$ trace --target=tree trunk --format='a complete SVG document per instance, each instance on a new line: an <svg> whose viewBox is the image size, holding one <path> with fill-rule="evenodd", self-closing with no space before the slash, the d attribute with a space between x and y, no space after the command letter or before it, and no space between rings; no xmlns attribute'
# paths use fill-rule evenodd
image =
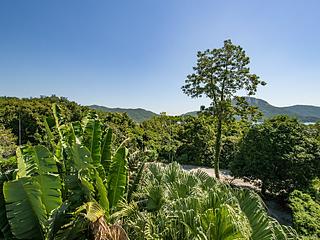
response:
<svg viewBox="0 0 320 240"><path fill-rule="evenodd" d="M219 170L219 162L220 158L221 144L222 126L222 118L223 117L219 116L216 130L217 131L216 135L215 146L214 165L215 175L217 179L220 179Z"/></svg>

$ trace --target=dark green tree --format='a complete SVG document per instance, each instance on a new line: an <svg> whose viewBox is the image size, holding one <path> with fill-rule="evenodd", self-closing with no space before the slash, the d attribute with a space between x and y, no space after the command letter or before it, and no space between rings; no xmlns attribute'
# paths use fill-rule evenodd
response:
<svg viewBox="0 0 320 240"><path fill-rule="evenodd" d="M46 117L50 126L54 123L52 114L51 113L51 106L54 102L61 106L64 118L68 121L79 121L85 115L88 110L87 107L81 106L74 102L70 101L63 97L53 96L49 97L42 96L39 98L22 98L22 99L11 97L0 97L0 122L5 128L10 130L17 138L17 143L25 144L29 142L33 144L46 142L43 138L45 132L44 119Z"/></svg>
<svg viewBox="0 0 320 240"><path fill-rule="evenodd" d="M214 135L214 120L212 116L208 116L204 114L200 114L196 117L188 116L181 122L181 126L178 136L181 143L176 152L177 158L178 163L190 164L203 165L210 166L213 159L214 138L211 137Z"/></svg>
<svg viewBox="0 0 320 240"><path fill-rule="evenodd" d="M142 141L144 146L146 150L152 150L158 152L158 160L168 162L172 162L176 157L176 152L181 144L178 137L181 130L183 126L183 117L177 116L168 116L164 114L159 115L161 116L156 116L142 123L141 127L143 131L142 136Z"/></svg>
<svg viewBox="0 0 320 240"><path fill-rule="evenodd" d="M307 187L312 179L320 174L320 144L315 138L311 136L306 126L294 119L286 116L278 116L271 119L267 120L262 124L252 127L242 141L237 157L231 165L232 174L238 177L245 177L251 180L260 180L262 184L261 186L263 195L267 191L273 194L277 194L285 197L295 189L303 189Z"/></svg>
<svg viewBox="0 0 320 240"><path fill-rule="evenodd" d="M222 141L222 128L223 124L238 115L245 117L247 114L251 113L253 108L241 97L237 97L238 92L242 90L246 90L248 95L254 95L259 84L265 85L264 81L260 81L257 75L250 73L249 65L250 61L242 47L234 45L230 40L226 40L222 48L210 50L206 50L197 54L197 65L193 68L194 73L188 75L182 90L186 94L194 98L205 96L211 100L211 105L206 110L212 114L216 119L214 162L215 172L216 177L219 178L219 164Z"/></svg>

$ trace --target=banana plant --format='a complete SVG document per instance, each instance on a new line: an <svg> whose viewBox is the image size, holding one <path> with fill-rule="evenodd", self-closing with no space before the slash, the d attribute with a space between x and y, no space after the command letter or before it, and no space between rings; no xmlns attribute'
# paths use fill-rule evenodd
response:
<svg viewBox="0 0 320 240"><path fill-rule="evenodd" d="M83 119L82 123L78 122L70 123L64 123L60 116L60 110L58 106L53 105L53 110L56 121L56 127L59 133L61 149L63 157L63 161L60 161L61 175L72 176L76 171L79 177L78 179L84 188L89 193L96 193L92 195L96 199L97 195L101 200L99 202L108 213L109 209L115 208L120 199L124 198L128 177L128 163L127 158L128 152L124 142L117 148L113 152L112 139L112 131L110 128L103 131L103 126L95 113L89 113L87 117ZM69 191L69 188L66 183L65 195L69 196L74 193ZM108 198L100 197L107 194ZM97 189L92 190L93 187Z"/></svg>
<svg viewBox="0 0 320 240"><path fill-rule="evenodd" d="M110 212L115 212L118 203L124 196L128 177L127 168L127 159L128 151L123 144L114 150L112 143L112 129L103 129L103 125L95 114L89 114L82 122L66 123L58 106L53 105L53 112L55 120L55 127L58 137L53 133L49 125L45 123L48 134L50 149L43 146L24 146L17 149L18 168L14 178L5 181L2 173L0 180L1 191L0 198L4 199L0 204L1 231L0 236L6 239L85 239L94 232L88 233L88 224L108 224ZM98 214L100 218L84 218L86 221L76 221L84 217L83 206L95 206L100 211L91 211L87 213Z"/></svg>
<svg viewBox="0 0 320 240"><path fill-rule="evenodd" d="M25 146L17 149L17 155L18 167L15 179L3 182L3 194L5 202L6 215L11 231L15 238L20 239L44 239L46 228L46 221L51 213L51 211L60 206L62 202L61 193L61 183L56 164L51 153L44 146Z"/></svg>

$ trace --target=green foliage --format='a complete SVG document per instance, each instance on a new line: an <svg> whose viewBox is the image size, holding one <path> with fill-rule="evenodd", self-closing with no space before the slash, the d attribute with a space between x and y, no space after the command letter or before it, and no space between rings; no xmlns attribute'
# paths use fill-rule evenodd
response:
<svg viewBox="0 0 320 240"><path fill-rule="evenodd" d="M119 147L112 159L112 161L108 172L109 172L107 180L108 188L108 198L110 203L110 207L115 207L124 194L127 183L127 161L126 159L128 154L128 150L124 147L122 146L120 147Z"/></svg>
<svg viewBox="0 0 320 240"><path fill-rule="evenodd" d="M47 139L45 137L45 125L43 121L44 117L48 117L48 122L50 126L54 126L53 120L53 116L51 113L51 105L54 103L58 103L61 107L62 114L66 121L80 121L84 115L88 111L88 107L83 107L62 97L53 96L49 97L31 98L23 98L23 99L8 97L0 97L0 123L4 125L6 129L10 129L18 141L19 133L19 119L21 124L21 143L24 144L28 142L33 143L31 144L45 143Z"/></svg>
<svg viewBox="0 0 320 240"><path fill-rule="evenodd" d="M312 124L308 125L308 129L311 135L315 138L320 142L320 121L319 121L314 124Z"/></svg>
<svg viewBox="0 0 320 240"><path fill-rule="evenodd" d="M90 114L84 120L82 126L79 122L69 123L64 119L59 106L53 105L54 116L56 127L52 128L47 125L46 129L50 138L50 151L42 145L20 147L17 152L18 169L15 180L1 180L1 189L4 193L5 205L0 205L1 231L1 235L12 234L19 239L87 239L92 234L102 234L95 231L94 227L88 228L92 224L99 230L99 224L105 224L104 229L108 227L104 217L108 218L111 211L115 211L117 204L124 196L127 183L127 150L122 144L114 154L111 143L112 131L108 130L104 138L102 130L102 123L95 114ZM110 156L110 167L105 168L101 163L102 156ZM101 145L102 139L107 139L106 144ZM107 149L108 154L101 154ZM11 230L8 234L8 223Z"/></svg>
<svg viewBox="0 0 320 240"><path fill-rule="evenodd" d="M188 117L181 121L181 127L178 138L181 143L177 150L176 155L176 160L181 163L189 164L204 165L210 166L213 160L215 139L214 138L214 118L202 114L197 117Z"/></svg>
<svg viewBox="0 0 320 240"><path fill-rule="evenodd" d="M192 98L206 96L212 101L210 107L206 109L216 118L215 130L215 140L214 163L216 177L219 178L219 166L221 146L222 127L223 123L231 119L236 115L244 117L249 114L254 114L255 108L249 105L244 98L236 97L236 101L234 105L233 102L234 98L239 90L244 90L248 92L248 95L254 95L259 84L265 85L265 83L259 80L258 76L250 73L250 70L248 66L250 62L249 58L241 47L232 44L231 40L226 40L223 47L218 49L208 50L202 52L198 52L197 57L197 64L194 68L194 73L188 76L182 89L184 93L192 97Z"/></svg>
<svg viewBox="0 0 320 240"><path fill-rule="evenodd" d="M320 178L318 177L314 179L313 179L310 186L309 191L312 196L314 196L315 200L318 202L320 202Z"/></svg>
<svg viewBox="0 0 320 240"><path fill-rule="evenodd" d="M141 146L141 150L155 150L158 154L158 160L163 161L171 162L177 157L176 154L178 148L181 144L181 141L179 139L179 133L183 123L183 117L176 117L164 115L160 115L142 123L141 127L143 131L140 134L141 138L137 139Z"/></svg>
<svg viewBox="0 0 320 240"><path fill-rule="evenodd" d="M153 160L168 162L176 161L180 163L210 166L213 160L215 141L215 128L216 120L211 115L200 113L197 117L187 116L175 117L163 115L153 118L141 124L141 132L137 132L135 138L140 149L150 150L156 152L157 154ZM223 130L222 137L223 141L221 149L221 167L228 168L229 164L234 158L240 141L243 135L251 125L248 121L240 120L242 121L230 121L222 126Z"/></svg>
<svg viewBox="0 0 320 240"><path fill-rule="evenodd" d="M4 197L6 202L6 212L11 228L13 235L19 239L43 239L43 230L45 226L46 216L46 211L44 206L41 200L41 193L39 183L33 178L28 178L24 177L19 179L4 183L3 188Z"/></svg>
<svg viewBox="0 0 320 240"><path fill-rule="evenodd" d="M232 173L236 176L249 178L251 180L260 180L262 183L262 192L268 191L273 194L277 194L285 196L295 189L302 189L308 186L310 181L316 176L320 175L320 147L319 142L314 139L307 131L307 127L296 120L285 116L279 116L266 121L262 124L252 127L242 141L239 151L235 160L232 164Z"/></svg>
<svg viewBox="0 0 320 240"><path fill-rule="evenodd" d="M100 163L101 159L101 144L102 134L101 123L94 118L98 117L93 114L89 117L84 120L83 140L83 144L89 149L94 164L96 163Z"/></svg>
<svg viewBox="0 0 320 240"><path fill-rule="evenodd" d="M0 124L0 172L5 172L9 170L15 169L17 164L15 156L16 144L16 137L12 134L10 130L4 128L3 124Z"/></svg>
<svg viewBox="0 0 320 240"><path fill-rule="evenodd" d="M109 128L103 139L102 143L101 158L101 164L103 165L104 169L109 169L112 159L112 130L113 129Z"/></svg>
<svg viewBox="0 0 320 240"><path fill-rule="evenodd" d="M5 159L0 158L0 172L5 172L11 170L16 169L17 165L17 161L15 156L12 156L12 157Z"/></svg>
<svg viewBox="0 0 320 240"><path fill-rule="evenodd" d="M284 227L267 215L265 208L259 196L253 192L246 190L234 189L217 181L201 171L188 173L182 170L177 163L164 166L157 164L150 164L135 195L136 200L127 205L123 205L121 210L111 217L117 219L121 218L130 237L134 239L253 239L262 240L279 239L298 239L293 229Z"/></svg>
<svg viewBox="0 0 320 240"><path fill-rule="evenodd" d="M3 158L7 158L14 155L16 148L16 143L15 145L16 139L16 137L12 134L10 130L4 128L3 124L0 124L0 159Z"/></svg>
<svg viewBox="0 0 320 240"><path fill-rule="evenodd" d="M41 146L31 147L33 146L26 146L18 149L18 167L19 167L17 175L18 179L5 182L3 188L4 197L6 204L6 213L13 235L19 239L42 239L46 231L46 221L52 210L60 206L62 202L61 195L61 186L60 179L57 175L58 170L52 155L45 147Z"/></svg>
<svg viewBox="0 0 320 240"><path fill-rule="evenodd" d="M129 118L127 114L123 113L117 113L101 112L97 112L97 113L102 124L102 128L105 132L107 128L111 128L113 133L116 137L114 140L116 145L117 144L121 144L124 140L128 138L132 139L132 143L133 142L137 134L138 130L138 125L133 120Z"/></svg>
<svg viewBox="0 0 320 240"><path fill-rule="evenodd" d="M320 200L318 202L314 199L309 194L296 190L290 194L289 202L293 212L293 220L295 229L301 234L305 236L314 236L315 239L320 237Z"/></svg>

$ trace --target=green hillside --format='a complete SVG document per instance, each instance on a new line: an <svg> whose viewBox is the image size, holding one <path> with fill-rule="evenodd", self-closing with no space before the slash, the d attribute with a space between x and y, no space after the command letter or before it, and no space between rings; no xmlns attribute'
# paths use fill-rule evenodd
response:
<svg viewBox="0 0 320 240"><path fill-rule="evenodd" d="M269 118L278 115L287 115L292 117L296 117L298 119L303 122L315 122L320 121L320 107L308 105L296 105L285 107L277 107L270 104L266 101L261 99L250 97L245 97L250 104L250 105L257 106L264 115L265 118ZM123 113L123 112L127 113L130 118L137 122L142 122L151 118L159 114L140 108L135 109L115 108L110 108L102 106L95 105L91 105L90 108L107 112L118 112ZM199 111L192 111L181 115L183 116L196 116Z"/></svg>
<svg viewBox="0 0 320 240"><path fill-rule="evenodd" d="M292 117L296 117L298 119L303 122L313 122L320 121L320 107L307 105L297 105L285 107L277 107L270 104L267 101L260 99L250 97L246 97L247 100L251 105L256 106L260 109L266 118L269 118L276 115L287 115Z"/></svg>
<svg viewBox="0 0 320 240"><path fill-rule="evenodd" d="M127 113L130 118L137 122L142 122L151 118L154 116L157 116L157 114L153 112L140 108L133 109L117 108L110 108L102 106L96 105L94 105L88 106L93 109L102 111L107 112L112 112Z"/></svg>
<svg viewBox="0 0 320 240"><path fill-rule="evenodd" d="M264 115L265 118L269 118L278 115L287 115L292 117L296 117L298 119L303 122L315 122L320 121L320 107L308 105L296 105L285 107L277 107L270 104L266 101L261 99L250 97L246 97L246 98L250 105L257 106ZM196 116L198 112L199 111L192 111L184 114L182 115Z"/></svg>

